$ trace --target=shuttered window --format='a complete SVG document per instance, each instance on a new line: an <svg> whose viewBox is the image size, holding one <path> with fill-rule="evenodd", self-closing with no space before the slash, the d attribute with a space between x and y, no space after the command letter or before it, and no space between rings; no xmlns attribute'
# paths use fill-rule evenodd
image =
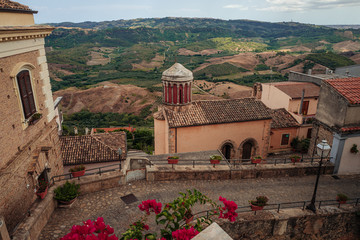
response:
<svg viewBox="0 0 360 240"><path fill-rule="evenodd" d="M36 111L35 103L32 89L30 77L30 74L28 70L24 70L17 74L17 80L19 88L20 96L22 103L25 119L28 119L31 115L35 113Z"/></svg>

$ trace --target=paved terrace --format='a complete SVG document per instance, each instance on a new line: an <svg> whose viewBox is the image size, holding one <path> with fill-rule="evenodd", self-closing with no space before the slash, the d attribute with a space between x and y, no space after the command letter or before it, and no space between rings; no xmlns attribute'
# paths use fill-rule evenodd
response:
<svg viewBox="0 0 360 240"><path fill-rule="evenodd" d="M195 188L215 200L218 200L219 195L234 201L240 206L244 206L248 205L248 200L253 199L259 195L265 195L269 197L269 204L274 203L311 200L316 176L307 176L303 177L291 177L271 179L254 179L203 181L173 181L153 182L139 181L102 191L81 196L78 199L70 209L59 208L55 209L54 213L42 232L39 239L44 240L58 239L70 231L71 225L78 224L88 219L95 219L98 217L104 217L106 223L114 227L116 235L119 236L127 229L128 225L139 219L142 213L137 206L141 201L149 199L155 199L164 203L169 202L179 196L178 192L183 192L187 189L191 189ZM351 198L360 197L360 175L356 176L343 176L339 179L335 179L327 175L321 176L318 189L317 200L324 200L335 199L337 193L345 193ZM127 205L119 198L131 193L137 197L138 201ZM156 227L154 223L150 223L150 228ZM155 217L151 214L150 219Z"/></svg>

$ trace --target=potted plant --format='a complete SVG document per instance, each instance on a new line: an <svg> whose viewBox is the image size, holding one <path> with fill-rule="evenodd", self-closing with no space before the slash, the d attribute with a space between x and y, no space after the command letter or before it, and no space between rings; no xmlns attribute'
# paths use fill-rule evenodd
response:
<svg viewBox="0 0 360 240"><path fill-rule="evenodd" d="M185 212L184 219L186 223L187 224L189 224L192 220L193 222L194 215L192 213L191 209L189 209Z"/></svg>
<svg viewBox="0 0 360 240"><path fill-rule="evenodd" d="M222 159L223 158L219 155L211 155L210 158L210 163L214 165L215 168L215 164L219 164Z"/></svg>
<svg viewBox="0 0 360 240"><path fill-rule="evenodd" d="M85 166L83 165L79 165L77 166L76 166L72 168L70 168L69 172L71 172L72 176L75 177L79 177L84 175L86 170Z"/></svg>
<svg viewBox="0 0 360 240"><path fill-rule="evenodd" d="M42 116L42 114L40 113L34 113L30 118L28 122L29 122L30 125L32 125L39 121L39 120Z"/></svg>
<svg viewBox="0 0 360 240"><path fill-rule="evenodd" d="M71 183L67 181L66 182L66 183L61 186L57 187L54 191L54 198L61 204L65 205L69 205L73 203L76 199L79 194L79 190L80 186L79 184Z"/></svg>
<svg viewBox="0 0 360 240"><path fill-rule="evenodd" d="M37 189L36 194L40 199L44 199L47 194L48 188L48 182L44 179L40 179L39 181L39 185Z"/></svg>
<svg viewBox="0 0 360 240"><path fill-rule="evenodd" d="M336 199L339 203L340 204L345 204L348 199L349 199L347 195L340 193L338 194L337 195Z"/></svg>
<svg viewBox="0 0 360 240"><path fill-rule="evenodd" d="M353 144L353 145L350 150L350 152L355 154L359 152L359 150L357 148L357 144Z"/></svg>
<svg viewBox="0 0 360 240"><path fill-rule="evenodd" d="M295 163L295 162L299 162L301 158L301 157L297 155L294 155L290 157L292 162Z"/></svg>
<svg viewBox="0 0 360 240"><path fill-rule="evenodd" d="M168 164L177 164L179 159L179 157L177 156L168 156L167 161L168 159Z"/></svg>
<svg viewBox="0 0 360 240"><path fill-rule="evenodd" d="M257 156L251 159L251 163L256 164L261 163L262 159L262 157L261 156Z"/></svg>
<svg viewBox="0 0 360 240"><path fill-rule="evenodd" d="M267 205L268 199L266 196L260 196L256 197L256 200L250 200L249 202L251 206L252 211L256 211L261 210Z"/></svg>

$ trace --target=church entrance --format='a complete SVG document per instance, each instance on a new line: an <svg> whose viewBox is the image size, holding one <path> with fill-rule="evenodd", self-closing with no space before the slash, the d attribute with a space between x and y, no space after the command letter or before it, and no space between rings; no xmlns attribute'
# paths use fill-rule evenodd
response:
<svg viewBox="0 0 360 240"><path fill-rule="evenodd" d="M225 143L221 149L222 153L226 159L230 159L231 157L231 152L233 149L233 145L230 143L226 143L226 145Z"/></svg>
<svg viewBox="0 0 360 240"><path fill-rule="evenodd" d="M251 154L253 146L253 144L249 141L248 141L243 144L242 159L249 159L251 158Z"/></svg>

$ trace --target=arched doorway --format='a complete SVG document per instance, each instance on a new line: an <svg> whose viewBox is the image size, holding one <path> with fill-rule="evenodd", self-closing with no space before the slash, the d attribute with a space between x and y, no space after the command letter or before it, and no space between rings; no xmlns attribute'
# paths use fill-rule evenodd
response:
<svg viewBox="0 0 360 240"><path fill-rule="evenodd" d="M250 159L251 157L251 156L253 145L251 142L252 141L248 141L243 144L242 159Z"/></svg>
<svg viewBox="0 0 360 240"><path fill-rule="evenodd" d="M222 153L226 159L230 159L231 157L231 153L233 150L233 145L230 143L226 143L222 146L221 151Z"/></svg>

